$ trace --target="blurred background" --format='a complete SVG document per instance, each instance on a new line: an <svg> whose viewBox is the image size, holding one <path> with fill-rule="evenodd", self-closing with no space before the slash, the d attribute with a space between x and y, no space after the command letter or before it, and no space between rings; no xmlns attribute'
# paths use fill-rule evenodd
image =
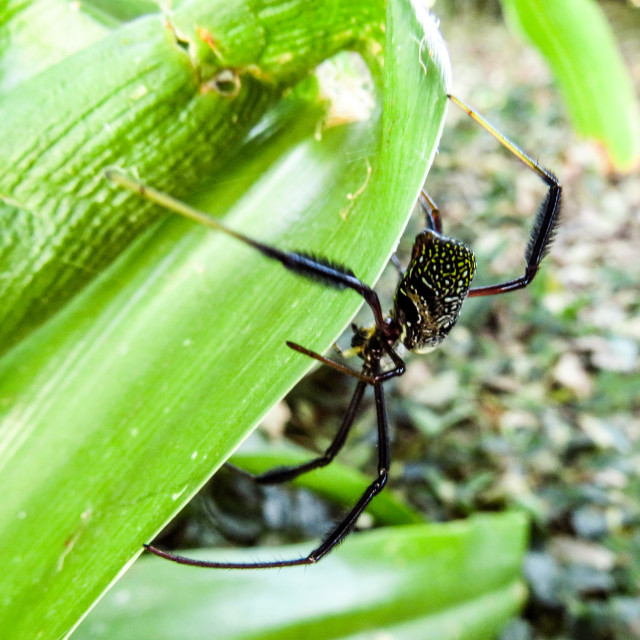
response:
<svg viewBox="0 0 640 640"><path fill-rule="evenodd" d="M409 357L407 375L387 387L394 460L390 488L433 521L448 521L478 512L523 508L532 516L533 530L524 570L531 594L525 611L501 635L502 640L554 639L609 640L640 638L640 304L638 292L640 277L640 176L614 173L602 149L592 142L579 139L573 131L556 83L540 55L505 25L498 1L438 1L431 3L450 51L454 73L453 92L488 118L496 127L560 177L565 192L560 230L539 275L529 288L503 296L468 300L459 323L443 346L428 356ZM475 250L479 266L476 285L519 276L531 224L545 190L539 180L469 118L451 104L440 150L425 186L441 208L446 233L464 240ZM231 469L223 469L158 540L170 548L280 543L311 539L321 534L343 510L305 490L282 487L260 488ZM326 449L346 410L354 382L320 367L268 415L255 438L258 448L286 438L314 452ZM640 10L637 2L600 2L610 23L638 95L640 86ZM368 471L375 469L375 410L369 398L340 459L344 464ZM385 306L391 307L397 274L389 267L377 287ZM403 265L422 221L416 214L397 252ZM339 344L347 347L351 336L344 335Z"/></svg>

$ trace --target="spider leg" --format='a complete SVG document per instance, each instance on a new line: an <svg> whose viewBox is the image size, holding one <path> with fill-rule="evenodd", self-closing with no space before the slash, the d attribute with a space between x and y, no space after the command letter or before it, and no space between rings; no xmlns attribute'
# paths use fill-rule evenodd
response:
<svg viewBox="0 0 640 640"><path fill-rule="evenodd" d="M386 346L385 349L392 359L394 363L395 367L387 371L381 372L374 375L368 375L362 372L342 364L328 358L303 346L291 341L286 341L287 346L302 354L317 360L323 364L337 371L355 378L368 384L373 385L378 381L384 381L392 377L403 375L405 370L405 363L396 353L391 347Z"/></svg>
<svg viewBox="0 0 640 640"><path fill-rule="evenodd" d="M560 209L562 188L556 176L541 165L496 129L479 114L454 96L448 95L449 99L466 112L474 121L478 123L531 170L538 175L548 188L546 196L538 212L530 233L530 238L525 253L526 268L524 274L516 279L492 285L471 289L468 295L474 297L500 294L526 287L534 278L539 268L540 263L547 253L557 227Z"/></svg>
<svg viewBox="0 0 640 640"><path fill-rule="evenodd" d="M192 559L166 552L149 545L144 545L148 551L160 557L181 564L206 568L237 569L263 569L314 564L326 555L342 541L354 527L359 517L374 497L380 493L386 483L390 464L390 452L388 428L382 381L378 380L373 384L374 388L377 417L378 445L378 473L375 479L365 490L357 502L343 519L325 538L322 542L305 557L289 560L281 560L249 563L219 562ZM378 373L379 363L375 363L374 377ZM358 386L354 398L358 395Z"/></svg>
<svg viewBox="0 0 640 640"><path fill-rule="evenodd" d="M405 363L390 346L386 350L394 362L396 368L383 372L378 369L377 373L369 375L336 362L293 342L286 342L289 347L303 354L311 357L341 372L356 378L359 380L342 424L336 435L324 454L297 466L276 468L259 475L244 473L260 484L274 484L288 481L307 472L327 465L333 460L344 444L359 408L367 383L375 387L391 377L402 375L405 369Z"/></svg>
<svg viewBox="0 0 640 640"><path fill-rule="evenodd" d="M425 227L438 233L442 234L442 222L438 207L431 197L425 190L421 190L419 197L419 201L422 210L425 215ZM404 277L405 270L395 253L392 254L390 259L397 271L400 278Z"/></svg>
<svg viewBox="0 0 640 640"><path fill-rule="evenodd" d="M359 408L367 383L375 387L392 377L402 375L405 370L405 363L396 353L392 347L386 346L386 350L394 362L395 367L388 371L382 372L378 369L375 374L369 375L336 362L293 342L288 341L287 346L303 354L313 358L338 371L359 379L343 422L334 439L323 455L296 466L277 468L259 475L247 474L257 482L263 484L274 484L288 481L307 472L327 465L333 460L344 444Z"/></svg>
<svg viewBox="0 0 640 640"><path fill-rule="evenodd" d="M305 557L292 560L249 563L219 562L200 561L166 552L149 545L144 545L148 551L160 557L182 564L201 567L234 569L269 568L313 564L335 547L355 525L358 518L370 502L382 489L386 483L390 461L388 430L382 383L389 378L404 373L404 363L389 344L395 340L397 327L386 322L377 294L367 285L360 281L350 269L320 257L301 252L286 252L257 241L241 233L228 228L209 216L161 192L147 186L115 170L109 170L105 172L107 178L121 186L184 217L226 234L257 250L265 256L279 261L284 267L297 274L339 290L352 289L363 297L373 312L382 350L375 353L368 353L363 371L358 371L333 361L294 343L286 343L292 348L358 380L348 411L339 430L324 455L298 466L276 469L257 477L258 482L273 483L285 481L312 469L324 466L333 459L345 442L362 399L366 385L374 386L378 422L379 460L377 477L366 489L354 507L317 548ZM380 365L383 350L393 359L395 367L389 371L381 372Z"/></svg>
<svg viewBox="0 0 640 640"><path fill-rule="evenodd" d="M399 277L400 277L401 279L405 272L405 270L395 253L393 253L390 258L390 260L397 272Z"/></svg>
<svg viewBox="0 0 640 640"><path fill-rule="evenodd" d="M255 249L267 257L278 261L287 269L299 275L339 290L351 289L361 295L372 310L377 327L385 334L387 327L377 294L367 285L358 279L350 269L337 263L302 252L284 251L262 243L227 227L204 213L162 192L147 186L142 183L115 169L107 169L104 174L108 179L136 194L193 221L226 234Z"/></svg>
<svg viewBox="0 0 640 640"><path fill-rule="evenodd" d="M420 204L425 214L426 222L426 227L435 231L441 234L443 233L442 222L440 212L435 202L425 190L423 189L420 194L419 199Z"/></svg>
<svg viewBox="0 0 640 640"><path fill-rule="evenodd" d="M379 494L387 482L390 463L390 446L387 419L382 382L378 381L374 385L377 419L378 443L378 475L365 490L358 501L347 515L343 519L329 534L318 547L299 563L304 564L315 563L337 546L354 527L358 519L374 497Z"/></svg>
<svg viewBox="0 0 640 640"><path fill-rule="evenodd" d="M332 442L323 454L302 464L294 466L278 467L258 475L249 474L258 484L273 484L287 482L305 473L325 466L331 463L345 443L362 400L367 383L363 381L359 381L356 387L346 414L341 425Z"/></svg>

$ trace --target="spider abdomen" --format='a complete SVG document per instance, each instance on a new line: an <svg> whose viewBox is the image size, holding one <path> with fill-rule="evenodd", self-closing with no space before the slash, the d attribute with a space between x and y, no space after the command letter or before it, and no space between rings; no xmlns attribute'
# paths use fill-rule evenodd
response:
<svg viewBox="0 0 640 640"><path fill-rule="evenodd" d="M467 296L476 268L475 255L464 243L444 236L428 228L416 237L410 263L397 286L392 316L402 329L400 339L409 350L420 353L431 349L441 342L455 324L459 316L462 304Z"/></svg>

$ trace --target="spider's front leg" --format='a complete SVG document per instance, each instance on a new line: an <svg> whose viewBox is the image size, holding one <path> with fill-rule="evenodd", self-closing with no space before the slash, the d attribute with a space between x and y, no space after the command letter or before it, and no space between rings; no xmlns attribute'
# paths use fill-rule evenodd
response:
<svg viewBox="0 0 640 640"><path fill-rule="evenodd" d="M362 296L373 312L376 325L381 332L386 334L388 330L377 294L367 285L357 278L350 269L336 262L304 252L284 251L268 245L227 227L205 213L196 209L165 193L148 186L116 169L107 169L105 173L106 178L126 189L175 213L192 221L228 235L260 252L265 256L278 261L287 269L301 276L339 290L350 289Z"/></svg>
<svg viewBox="0 0 640 640"><path fill-rule="evenodd" d="M524 274L516 279L478 288L474 288L469 291L469 297L496 295L523 288L529 285L537 273L540 263L547 253L558 225L560 210L562 188L556 176L541 165L495 128L478 113L454 96L448 95L449 99L467 113L474 121L478 123L531 170L538 175L548 188L547 193L531 228L529 241L525 253L526 266Z"/></svg>

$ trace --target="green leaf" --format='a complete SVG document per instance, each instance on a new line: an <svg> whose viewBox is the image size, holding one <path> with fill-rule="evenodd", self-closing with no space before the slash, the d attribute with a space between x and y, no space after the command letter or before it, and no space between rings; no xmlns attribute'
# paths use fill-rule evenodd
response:
<svg viewBox="0 0 640 640"><path fill-rule="evenodd" d="M5 0L0 15L0 94L5 93L31 76L43 71L70 55L103 38L108 32L103 25L97 23L71 3L60 0Z"/></svg>
<svg viewBox="0 0 640 640"><path fill-rule="evenodd" d="M487 640L494 637L521 605L527 593L519 574L527 536L526 518L515 513L475 517L467 521L442 525L417 525L384 529L355 535L335 553L314 567L282 571L220 572L188 569L150 558L140 561L91 613L73 637L78 640L136 640L273 639L283 640L310 637L316 640L382 638L433 640ZM273 556L273 549L253 549L232 554L237 561ZM278 549L278 554L300 555L301 547ZM200 551L198 558L219 559L222 554Z"/></svg>
<svg viewBox="0 0 640 640"><path fill-rule="evenodd" d="M603 11L594 0L557 0L552 3L541 0L501 0L508 22L535 45L547 60L552 69L564 97L576 131L583 136L597 140L606 151L614 170L630 172L640 164L640 111L630 79Z"/></svg>
<svg viewBox="0 0 640 640"><path fill-rule="evenodd" d="M295 340L317 351L327 349L362 303L355 293L331 291L295 276L230 239L166 216L58 313L0 361L0 483L6 489L0 502L0 543L7 552L0 589L1 638L61 637L74 625L171 517L179 510L247 435L258 420L310 367L309 360L286 348L285 339ZM224 215L226 224L281 247L312 251L349 265L364 281L375 282L404 227L436 150L445 111L449 68L445 47L419 2L389 2L384 77L380 61L385 42L375 40L384 17L380 5L366 4L371 39L364 49L377 96L383 98L367 120L322 130L321 104L307 84L276 105L219 172L210 177L215 186L207 199L214 215ZM84 191L82 148L73 160L73 177L86 202L104 209L80 237L111 239L101 226L104 216L121 215L114 203L127 203L128 215L137 210L126 194L92 176L91 187ZM134 136L130 151L118 137L124 157L134 157L146 143L160 145L143 151L157 164L140 173L150 183L157 174L178 184L182 177L169 157L164 159L159 136L145 142ZM300 12L296 42L303 49L317 38L317 22ZM313 4L319 11L326 6L326 19L351 20L354 11L341 3ZM56 126L56 111L38 114ZM283 12L295 11L294 3L283 2ZM147 210L150 219L164 215L160 210ZM125 94L120 106L124 113L129 103Z"/></svg>

